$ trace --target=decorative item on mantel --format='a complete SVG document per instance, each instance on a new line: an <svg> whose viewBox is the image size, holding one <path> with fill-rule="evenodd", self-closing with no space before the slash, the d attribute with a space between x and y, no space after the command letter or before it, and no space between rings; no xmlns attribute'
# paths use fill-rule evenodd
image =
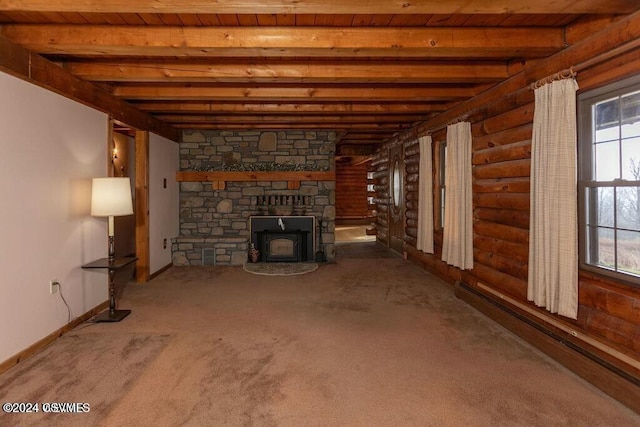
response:
<svg viewBox="0 0 640 427"><path fill-rule="evenodd" d="M193 168L193 170L183 170L176 172L176 180L179 182L211 182L213 190L225 190L227 181L245 182L250 181L287 181L287 190L299 190L301 181L335 181L335 171L325 170L320 170L306 165L286 164L258 164L258 166L250 166L256 170L231 170L228 168L224 170L215 170L211 168L204 170L201 168Z"/></svg>
<svg viewBox="0 0 640 427"><path fill-rule="evenodd" d="M205 168L193 166L190 161L188 170L196 172L273 172L277 171L290 172L313 171L321 171L326 169L321 168L316 165L300 164L288 162L280 163L271 162L253 163L244 163L222 164L216 167L214 166Z"/></svg>
<svg viewBox="0 0 640 427"><path fill-rule="evenodd" d="M252 263L257 263L259 260L260 253L258 249L257 250L254 243L251 243L251 246L249 250L249 257Z"/></svg>
<svg viewBox="0 0 640 427"><path fill-rule="evenodd" d="M312 205L312 196L294 195L289 195L281 194L279 195L269 195L255 196L252 200L252 205L256 205L258 212L262 215L289 216L293 214L300 216L304 215L308 206Z"/></svg>

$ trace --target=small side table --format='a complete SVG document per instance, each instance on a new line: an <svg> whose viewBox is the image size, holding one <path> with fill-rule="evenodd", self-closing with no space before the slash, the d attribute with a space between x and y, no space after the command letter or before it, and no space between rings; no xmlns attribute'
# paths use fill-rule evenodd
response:
<svg viewBox="0 0 640 427"><path fill-rule="evenodd" d="M109 279L109 309L101 313L94 318L94 322L119 322L131 313L131 310L116 310L115 283L115 277L117 272L127 267L139 259L136 257L123 257L121 258L117 258L110 262L108 258L102 258L82 266L83 269L108 269Z"/></svg>

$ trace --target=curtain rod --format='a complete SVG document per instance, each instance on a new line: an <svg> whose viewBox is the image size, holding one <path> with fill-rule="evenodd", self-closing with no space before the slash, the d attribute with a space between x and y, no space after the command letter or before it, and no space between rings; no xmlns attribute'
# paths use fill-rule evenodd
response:
<svg viewBox="0 0 640 427"><path fill-rule="evenodd" d="M468 120L470 116L468 115L462 115L453 120L449 122L446 126L448 126L463 122L468 121ZM444 128L444 127L445 126L441 127Z"/></svg>
<svg viewBox="0 0 640 427"><path fill-rule="evenodd" d="M568 69L566 69L559 72L546 77L531 84L527 87L526 87L519 90L524 90L529 89L534 90L544 85L553 81L558 80L570 78L574 78L578 73L574 70L574 66L572 66ZM464 121L468 121L471 115L472 114L468 114L457 117L453 120L441 125L432 128L425 132L425 134L431 134L441 130L451 125L459 123ZM416 133L422 133L417 131Z"/></svg>
<svg viewBox="0 0 640 427"><path fill-rule="evenodd" d="M447 122L447 123L430 129L426 132L422 133L418 132L415 133L418 133L426 135L430 135L436 132L446 128L451 125L467 121L469 121L470 116L469 114L465 114L458 117L451 121Z"/></svg>
<svg viewBox="0 0 640 427"><path fill-rule="evenodd" d="M634 39L618 46L606 52L600 54L596 57L592 57L570 67L568 70L574 73L574 77L579 72L599 64L640 47L640 39ZM423 126L427 123L423 123L404 131L398 135L391 137L394 139L400 137L406 133L411 133L417 137L420 135L428 135L447 127L447 125L441 125L433 128L425 129ZM471 117L479 108L478 107L471 109L467 117ZM515 92L517 93L524 90L528 90L530 86L525 86Z"/></svg>
<svg viewBox="0 0 640 427"><path fill-rule="evenodd" d="M546 77L535 82L529 85L529 90L534 90L545 85L554 81L573 78L578 74L574 70L573 65L568 69L566 69L559 72Z"/></svg>

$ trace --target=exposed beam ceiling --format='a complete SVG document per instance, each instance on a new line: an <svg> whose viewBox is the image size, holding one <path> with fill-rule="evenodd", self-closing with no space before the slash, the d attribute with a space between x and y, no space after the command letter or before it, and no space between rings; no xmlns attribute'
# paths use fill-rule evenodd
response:
<svg viewBox="0 0 640 427"><path fill-rule="evenodd" d="M565 46L562 29L534 28L358 28L338 27L327 28L309 27L179 27L113 26L57 25L53 27L38 25L4 25L2 32L6 37L19 41L25 47L44 54L63 54L81 56L167 56L190 57L270 57L379 58L508 58L525 54L528 58L550 55Z"/></svg>
<svg viewBox="0 0 640 427"><path fill-rule="evenodd" d="M507 64L493 62L468 64L457 62L434 61L430 63L399 62L395 63L369 61L365 63L352 61L346 62L329 62L297 61L267 62L262 61L248 62L216 62L191 60L187 61L146 61L91 62L67 62L62 65L70 72L82 78L93 81L136 82L217 82L224 83L249 82L260 83L387 83L475 83L500 81L510 76Z"/></svg>
<svg viewBox="0 0 640 427"><path fill-rule="evenodd" d="M537 62L566 49L608 23L640 8L638 0L439 0L410 2L391 0L184 0L0 0L0 36L55 63L67 74L91 86L74 85L94 89L105 109L104 96L113 96L116 119L126 121L122 111L134 112L136 123L151 123L182 129L334 129L342 146L375 145L406 129L443 114L520 72L526 63ZM78 98L71 87L69 96ZM54 89L64 92L64 84Z"/></svg>
<svg viewBox="0 0 640 427"><path fill-rule="evenodd" d="M218 113L250 114L257 113L306 113L310 114L319 113L334 113L366 115L378 114L429 113L445 111L447 108L446 104L426 103L376 103L368 102L358 103L354 102L316 103L299 104L295 103L249 103L245 102L227 103L187 101L161 102L139 102L135 104L140 110L153 111L159 113L187 113L191 114Z"/></svg>
<svg viewBox="0 0 640 427"><path fill-rule="evenodd" d="M91 107L108 114L114 119L125 121L131 126L150 131L175 141L180 138L177 129L153 116L142 111L95 85L79 78L67 72L41 57L34 54L0 36L0 70L18 77Z"/></svg>
<svg viewBox="0 0 640 427"><path fill-rule="evenodd" d="M555 13L598 14L629 13L636 10L638 6L636 0L609 0L605 1L593 0L535 0L424 0L411 2L404 0L251 0L138 0L134 1L126 0L0 0L0 10L17 11L62 12L131 13L174 13L178 14L201 13L230 14L326 14L328 10L333 14L516 14L544 14Z"/></svg>
<svg viewBox="0 0 640 427"><path fill-rule="evenodd" d="M472 97L484 89L484 86L476 87L449 86L445 87L441 85L428 87L351 86L347 87L311 85L297 86L215 86L217 87L175 84L169 85L150 85L138 84L133 86L125 85L116 87L113 92L116 96L130 100L169 100L173 99L188 100L253 101L268 100L272 102L287 101L307 102L312 101L345 102L356 101L389 101L393 102L434 101L447 101Z"/></svg>

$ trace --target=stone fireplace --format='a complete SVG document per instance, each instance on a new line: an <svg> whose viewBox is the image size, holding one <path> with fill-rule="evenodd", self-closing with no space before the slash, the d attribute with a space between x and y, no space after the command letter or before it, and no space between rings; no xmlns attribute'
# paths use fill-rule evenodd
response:
<svg viewBox="0 0 640 427"><path fill-rule="evenodd" d="M270 255L272 261L297 258L313 259L316 250L323 250L328 261L335 259L334 237L335 225L335 180L289 180L283 172L261 172L256 181L241 181L225 180L224 185L204 180L180 182L180 235L172 243L173 265L239 265L246 262L249 246L257 236L252 235L250 218L276 215L285 219L304 216L313 218L315 226L322 221L322 248L315 236L318 231L292 233L300 228L294 225L285 227L289 232L277 237L276 228L270 226L271 232L263 235L277 255ZM292 131L280 132L258 131L184 131L180 148L180 171L195 171L227 169L252 163L270 166L286 163L317 170L335 170L335 131Z"/></svg>

